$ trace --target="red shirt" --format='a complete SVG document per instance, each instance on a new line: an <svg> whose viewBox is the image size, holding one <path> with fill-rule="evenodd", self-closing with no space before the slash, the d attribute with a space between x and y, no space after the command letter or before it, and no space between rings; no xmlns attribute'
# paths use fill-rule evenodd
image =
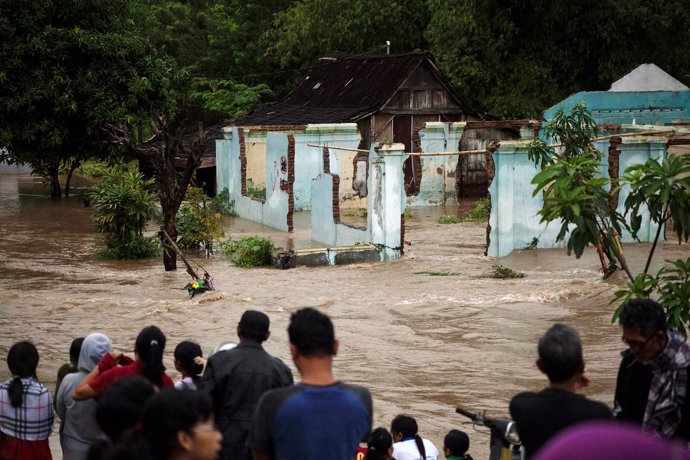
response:
<svg viewBox="0 0 690 460"><path fill-rule="evenodd" d="M120 361L127 364L119 366L114 361L109 353L106 353L104 357L98 365L102 372L88 384L90 387L100 394L106 389L122 379L132 376L143 376L143 363L139 360L133 361L129 358L123 356ZM161 388L174 387L174 382L167 374L163 373L162 378L162 383Z"/></svg>

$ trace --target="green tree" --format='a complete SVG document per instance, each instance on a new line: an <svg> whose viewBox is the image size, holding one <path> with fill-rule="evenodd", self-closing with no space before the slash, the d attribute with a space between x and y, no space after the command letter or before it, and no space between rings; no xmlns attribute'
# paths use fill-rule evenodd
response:
<svg viewBox="0 0 690 460"><path fill-rule="evenodd" d="M277 76L271 64L264 58L266 43L260 40L262 32L269 28L275 12L291 3L284 0L259 0L250 2L230 1L186 1L150 0L139 4L138 24L141 30L155 47L170 56L187 76L183 91L190 100L208 109L222 111L233 117L244 115L257 105L274 99L274 93L269 86L282 81L281 75Z"/></svg>
<svg viewBox="0 0 690 460"><path fill-rule="evenodd" d="M628 287L617 292L613 301L627 302L630 298L657 296L666 309L670 325L683 328L690 317L690 287L686 284L690 276L690 259L671 261L655 275L648 273L664 226L671 222L678 241L687 241L690 234L690 155L668 155L660 161L655 159L627 168L620 181L601 177L601 156L591 143L597 132L596 125L584 103L567 112L561 109L544 128L545 140L537 140L529 146L528 155L542 170L531 180L535 187L534 195L543 194L543 206L539 213L543 222L560 222L561 227L556 241L566 241L568 253L575 252L576 257L580 257L587 246L596 246L613 262L624 270L629 280ZM623 255L618 238L624 228L636 239L641 226L643 210L648 210L651 221L658 226L644 269L636 275ZM624 203L625 211L622 215L616 211L618 192L621 186L628 186L631 190ZM558 152L548 142L556 142L559 147ZM620 310L620 305L614 314L614 321Z"/></svg>
<svg viewBox="0 0 690 460"><path fill-rule="evenodd" d="M690 84L690 13L684 0L662 0L652 3L639 0L586 0L575 2L560 0L546 2L538 0L497 0L444 2L440 0L428 0L431 17L426 33L432 51L441 69L458 89L476 107L502 118L539 117L542 111L572 93L585 90L607 90L611 83L642 63L653 62L685 82Z"/></svg>
<svg viewBox="0 0 690 460"><path fill-rule="evenodd" d="M59 176L60 167L67 167L70 176L82 161L91 158L107 158L117 155L117 149L109 141L104 128L107 124L122 123L136 124L154 108L163 109L170 99L169 87L172 76L172 63L156 53L138 33L131 15L132 0L114 0L106 2L86 1L54 1L0 0L0 101L0 145L7 149L0 151L0 159L11 163L30 164L35 172L50 180L52 196L60 196L62 192ZM65 193L69 195L69 178Z"/></svg>
<svg viewBox="0 0 690 460"><path fill-rule="evenodd" d="M111 259L127 259L149 257L158 254L158 246L153 238L144 238L143 233L155 210L155 195L152 190L153 180L144 180L142 173L129 170L123 167L113 167L108 170L102 180L90 190L89 194L94 211L92 218L96 226L97 230L105 234L105 249L99 253L100 257Z"/></svg>
<svg viewBox="0 0 690 460"><path fill-rule="evenodd" d="M268 49L268 58L284 69L297 69L291 76L292 82L303 73L306 68L312 65L317 57L332 54L384 54L386 41L391 41L391 53L399 53L426 49L426 42L423 33L428 21L429 13L425 0L399 1L369 0L302 0L287 9L276 14L273 26L266 31L265 38L272 44Z"/></svg>
<svg viewBox="0 0 690 460"><path fill-rule="evenodd" d="M220 210L214 199L208 197L203 190L197 187L189 187L186 194L185 201L181 206L176 218L176 224L180 237L177 243L181 248L204 249L208 255L213 254L213 242L225 235L221 227L222 217Z"/></svg>
<svg viewBox="0 0 690 460"><path fill-rule="evenodd" d="M177 238L176 216L195 172L201 163L202 156L214 140L212 133L205 127L219 123L226 114L209 112L187 104L179 104L173 113L153 113L151 130L154 136L147 144L138 142L138 132L127 125L109 125L109 131L112 141L123 149L123 154L131 158L148 162L152 168L156 186L156 190L161 206L163 215L161 231L166 233L175 242ZM164 266L166 271L177 270L177 253L168 245L164 244ZM161 240L166 244L166 237L161 233Z"/></svg>

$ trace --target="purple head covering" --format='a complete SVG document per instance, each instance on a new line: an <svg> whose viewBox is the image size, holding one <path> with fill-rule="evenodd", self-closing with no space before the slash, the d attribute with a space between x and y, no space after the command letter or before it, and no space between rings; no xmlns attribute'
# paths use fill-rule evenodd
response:
<svg viewBox="0 0 690 460"><path fill-rule="evenodd" d="M638 427L617 422L589 422L575 426L563 431L553 438L539 451L533 460L580 460L584 459L593 460L646 460L653 459L690 460L690 451L685 450L686 446L673 441L657 438L643 431Z"/></svg>

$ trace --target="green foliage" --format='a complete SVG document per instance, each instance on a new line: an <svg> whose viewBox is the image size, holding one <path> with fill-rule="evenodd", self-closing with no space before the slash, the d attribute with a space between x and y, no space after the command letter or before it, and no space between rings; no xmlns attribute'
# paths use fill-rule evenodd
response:
<svg viewBox="0 0 690 460"><path fill-rule="evenodd" d="M483 278L484 277L499 279L507 279L524 278L526 275L523 273L501 265L492 265L491 270L482 274Z"/></svg>
<svg viewBox="0 0 690 460"><path fill-rule="evenodd" d="M221 215L212 199L205 194L202 189L195 187L188 187L186 195L186 202L181 205L176 217L176 226L179 236L177 243L181 248L196 249L205 249L209 255L213 253L213 242L225 235L221 227L222 219Z"/></svg>
<svg viewBox="0 0 690 460"><path fill-rule="evenodd" d="M644 163L628 167L620 181L620 185L629 187L630 191L624 203L625 211L622 216L612 204L619 186L616 182L600 176L601 165L600 154L592 147L591 140L596 134L593 121L585 106L580 105L567 114L561 110L545 129L546 134L563 145L558 153L541 141L533 142L527 154L541 170L532 181L535 186L534 196L543 192L543 206L540 213L543 222L560 221L561 225L556 241L566 241L569 255L573 250L578 258L588 245L599 246L612 267L618 264L626 273L630 281L625 289L617 291L612 302L620 302L613 316L613 322L618 318L622 305L633 298L647 298L655 296L666 309L669 324L678 328L687 323L690 316L690 288L687 283L690 276L690 261L672 260L655 275L648 273L663 227L669 220L673 220L673 228L679 241L688 241L690 230L690 158L686 155L667 155L663 160L651 159ZM636 239L642 223L641 216L646 210L657 229L643 272L634 276L621 251L617 238L622 229L629 230Z"/></svg>
<svg viewBox="0 0 690 460"><path fill-rule="evenodd" d="M266 32L266 37L271 45L268 51L270 57L275 60L284 68L301 67L312 64L317 57L338 53L361 54L371 53L384 54L387 39L391 42L391 53L402 52L427 48L423 33L429 15L426 2L422 0L398 1L376 0L303 0L276 14L273 27Z"/></svg>
<svg viewBox="0 0 690 460"><path fill-rule="evenodd" d="M109 123L137 124L144 120L150 109L168 106L171 102L169 88L175 75L169 59L156 53L141 36L130 16L134 0L63 2L48 0L37 3L18 0L2 2L0 18L0 99L3 109L0 113L0 145L7 147L0 159L15 163L30 164L36 173L50 180L52 196L60 196L59 170L61 166L75 164L90 158L111 158L117 156L119 150L109 140L104 128Z"/></svg>
<svg viewBox="0 0 690 460"><path fill-rule="evenodd" d="M266 199L266 188L265 184L263 185L255 185L252 179L246 179L246 188L247 196L256 198L264 200Z"/></svg>
<svg viewBox="0 0 690 460"><path fill-rule="evenodd" d="M490 202L490 198L487 196L477 201L471 211L465 213L463 220L464 222L477 221L484 221L488 219L489 215Z"/></svg>
<svg viewBox="0 0 690 460"><path fill-rule="evenodd" d="M621 226L625 226L624 218L609 205L612 198L612 191L606 188L609 183L608 179L600 177L601 156L590 141L597 133L596 123L585 106L581 104L572 108L568 113L561 108L544 129L545 136L562 144L558 153L542 140L535 140L528 148L528 157L542 169L531 181L535 185L534 196L543 193L543 207L539 212L542 222L558 221L561 226L555 241L567 240L566 245L568 253L575 252L576 257L580 257L588 245L598 245L601 241L606 247L616 251L613 236L621 233Z"/></svg>
<svg viewBox="0 0 690 460"><path fill-rule="evenodd" d="M221 248L225 255L229 257L236 266L243 268L249 268L261 266L270 265L272 260L273 244L272 239L258 236L252 236L243 238L239 240L228 240L220 244Z"/></svg>
<svg viewBox="0 0 690 460"><path fill-rule="evenodd" d="M212 201L213 208L222 215L227 216L237 216L234 207L234 200L231 200L228 188L226 187L214 197Z"/></svg>
<svg viewBox="0 0 690 460"><path fill-rule="evenodd" d="M195 78L192 83L192 89L190 95L190 99L198 103L208 109L222 111L234 118L244 115L263 102L270 101L275 97L273 91L265 84L260 84L253 86L235 82L230 80L216 80L204 78Z"/></svg>
<svg viewBox="0 0 690 460"><path fill-rule="evenodd" d="M159 253L159 248L154 238L147 238L143 236L143 232L153 213L156 206L155 195L151 190L152 180L144 180L142 173L127 170L122 167L113 167L108 170L100 183L94 186L89 193L94 211L92 218L98 231L106 235L105 242L107 248L99 253L99 257L104 258L126 259L151 257Z"/></svg>
<svg viewBox="0 0 690 460"><path fill-rule="evenodd" d="M456 224L460 222L456 216L442 215L437 220L439 224Z"/></svg>
<svg viewBox="0 0 690 460"><path fill-rule="evenodd" d="M427 4L431 15L425 34L439 67L472 105L501 118L538 118L542 111L567 96L579 91L607 90L611 83L641 63L653 62L680 79L687 85L690 81L690 14L684 0L662 0L652 3L640 0L569 1L559 0L545 2L517 0L461 0L455 1L429 0ZM668 11L679 12L670 16Z"/></svg>

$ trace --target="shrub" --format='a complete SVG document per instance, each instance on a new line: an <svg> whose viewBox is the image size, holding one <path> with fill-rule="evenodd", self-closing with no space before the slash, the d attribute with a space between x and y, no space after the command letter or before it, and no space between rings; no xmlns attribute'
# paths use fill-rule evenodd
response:
<svg viewBox="0 0 690 460"><path fill-rule="evenodd" d="M224 233L221 228L222 217L212 199L205 194L202 189L195 187L189 187L186 193L186 202L182 204L176 217L176 226L179 236L177 244L182 248L195 249L204 248L209 254L213 254L213 241L223 237Z"/></svg>
<svg viewBox="0 0 690 460"><path fill-rule="evenodd" d="M126 170L122 165L108 169L100 183L91 188L89 194L94 210L92 218L98 231L106 235L105 241L106 247L103 251L99 252L98 257L112 259L127 259L151 257L159 253L159 247L154 237L150 238L143 237L143 232L152 215L156 205L156 196L151 190L153 180L144 180L142 173Z"/></svg>
<svg viewBox="0 0 690 460"><path fill-rule="evenodd" d="M270 265L272 260L273 243L271 239L258 236L252 236L243 238L239 240L228 240L220 244L221 248L225 255L228 256L235 265L242 268L247 268Z"/></svg>
<svg viewBox="0 0 690 460"><path fill-rule="evenodd" d="M486 220L488 218L488 214L490 205L490 200L488 196L481 199L476 202L474 207L471 211L467 212L464 216L464 220L465 222Z"/></svg>

